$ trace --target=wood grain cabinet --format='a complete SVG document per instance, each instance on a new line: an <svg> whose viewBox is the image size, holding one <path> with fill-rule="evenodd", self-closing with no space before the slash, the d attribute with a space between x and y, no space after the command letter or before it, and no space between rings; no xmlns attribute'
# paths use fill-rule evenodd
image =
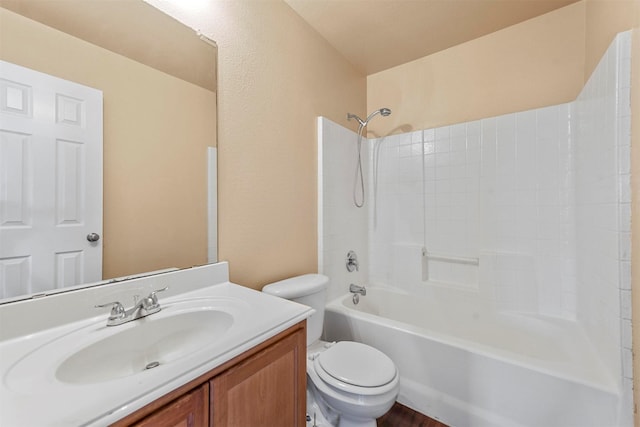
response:
<svg viewBox="0 0 640 427"><path fill-rule="evenodd" d="M306 346L304 342L301 349L297 336L289 336L257 354L247 359L211 380L211 415L214 427L277 426L305 426L306 369L304 365L305 359L300 363L298 359L301 351L306 357Z"/></svg>
<svg viewBox="0 0 640 427"><path fill-rule="evenodd" d="M169 404L138 422L133 424L136 427L203 427L208 425L209 415L209 387L207 383L178 398Z"/></svg>
<svg viewBox="0 0 640 427"><path fill-rule="evenodd" d="M159 399L117 422L112 426L161 427L235 427L305 426L306 372L306 322L303 321Z"/></svg>

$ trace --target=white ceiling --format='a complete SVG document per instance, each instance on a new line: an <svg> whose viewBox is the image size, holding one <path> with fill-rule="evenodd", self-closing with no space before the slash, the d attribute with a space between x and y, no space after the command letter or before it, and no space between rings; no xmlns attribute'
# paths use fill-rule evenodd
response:
<svg viewBox="0 0 640 427"><path fill-rule="evenodd" d="M417 59L513 25L575 2L579 0L284 0L287 4L337 49L359 70L368 75Z"/></svg>

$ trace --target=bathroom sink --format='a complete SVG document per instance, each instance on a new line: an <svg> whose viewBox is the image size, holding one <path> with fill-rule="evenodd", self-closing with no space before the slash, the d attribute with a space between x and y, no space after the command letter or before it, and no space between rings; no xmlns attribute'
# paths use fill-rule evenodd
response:
<svg viewBox="0 0 640 427"><path fill-rule="evenodd" d="M35 347L11 364L3 378L4 384L14 391L24 393L36 387L43 387L41 378L47 378L47 385L91 386L98 383L119 384L128 379L137 383L153 376L164 378L222 351L243 329L243 320L248 309L247 303L236 298L215 297L166 301L159 312L116 326L107 326L107 315L100 316L84 322L60 335Z"/></svg>
<svg viewBox="0 0 640 427"><path fill-rule="evenodd" d="M221 338L233 323L233 317L228 313L214 309L180 312L164 317L149 316L135 321L128 327L117 330L123 326L109 327L115 332L73 353L62 362L56 370L55 377L62 382L81 384L93 383L112 380L136 374L168 364L197 351Z"/></svg>
<svg viewBox="0 0 640 427"><path fill-rule="evenodd" d="M211 373L258 345L306 319L311 309L228 282L228 265L221 263L166 273L166 278L154 276L131 280L113 287L109 285L69 292L47 298L34 299L14 306L0 305L0 426L59 426L80 425L91 427L111 425L155 400ZM143 295L166 286L171 290L159 296L160 311L114 326L108 326L111 308L106 305L107 301L121 301L125 307L125 313L137 305L135 295ZM94 309L97 304L105 308Z"/></svg>

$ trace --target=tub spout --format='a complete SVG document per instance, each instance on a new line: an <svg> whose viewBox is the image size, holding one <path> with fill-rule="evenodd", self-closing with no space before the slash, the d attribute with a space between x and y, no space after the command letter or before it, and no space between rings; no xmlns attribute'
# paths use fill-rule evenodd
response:
<svg viewBox="0 0 640 427"><path fill-rule="evenodd" d="M363 286L359 286L354 284L350 284L349 290L350 292L355 294L359 294L363 296L366 296L366 288Z"/></svg>

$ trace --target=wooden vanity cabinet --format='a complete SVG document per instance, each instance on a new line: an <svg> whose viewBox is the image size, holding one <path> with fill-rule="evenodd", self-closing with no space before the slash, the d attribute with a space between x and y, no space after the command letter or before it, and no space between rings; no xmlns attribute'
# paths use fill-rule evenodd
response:
<svg viewBox="0 0 640 427"><path fill-rule="evenodd" d="M213 427L243 426L305 426L306 370L306 336L301 349L298 336L291 335L287 337L231 368L211 381L211 418ZM301 352L304 353L301 361L297 360Z"/></svg>
<svg viewBox="0 0 640 427"><path fill-rule="evenodd" d="M179 398L133 425L137 427L203 427L208 425L209 415L209 384L204 384Z"/></svg>
<svg viewBox="0 0 640 427"><path fill-rule="evenodd" d="M288 329L174 391L168 394L113 424L117 427L130 426L143 427L203 427L207 426L220 427L254 427L293 426L302 427L306 425L306 320Z"/></svg>

